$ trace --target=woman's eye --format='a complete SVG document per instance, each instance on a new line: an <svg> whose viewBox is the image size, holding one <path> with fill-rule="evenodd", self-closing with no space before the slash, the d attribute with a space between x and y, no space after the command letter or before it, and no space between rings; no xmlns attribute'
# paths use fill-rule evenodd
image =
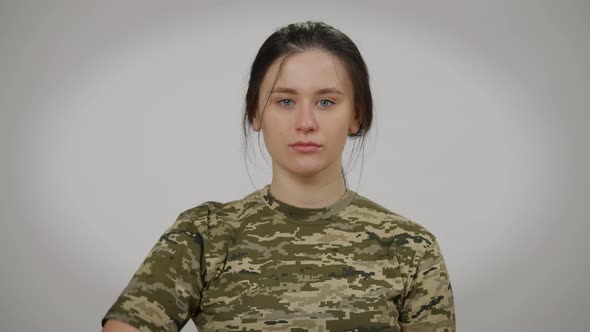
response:
<svg viewBox="0 0 590 332"><path fill-rule="evenodd" d="M329 106L334 103L330 100L326 99L322 99L321 101L320 99L320 106L325 107Z"/></svg>
<svg viewBox="0 0 590 332"><path fill-rule="evenodd" d="M292 106L293 101L289 99L281 99L283 100L279 100L279 104L281 104L283 106ZM288 103L285 103L286 102Z"/></svg>
<svg viewBox="0 0 590 332"><path fill-rule="evenodd" d="M293 106L294 101L290 99L282 99L277 102L282 106L284 106L288 107ZM319 105L322 107L327 107L335 103L332 101L327 99L323 99L319 101Z"/></svg>

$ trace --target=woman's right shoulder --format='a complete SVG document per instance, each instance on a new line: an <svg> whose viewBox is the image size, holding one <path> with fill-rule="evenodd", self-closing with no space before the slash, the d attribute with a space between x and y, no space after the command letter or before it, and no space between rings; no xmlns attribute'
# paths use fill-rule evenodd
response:
<svg viewBox="0 0 590 332"><path fill-rule="evenodd" d="M166 233L172 232L185 231L197 232L204 235L213 236L217 234L221 235L230 231L240 228L245 216L251 214L247 211L251 209L257 210L257 197L254 192L243 197L235 200L224 202L209 200L184 210L178 214L175 221L166 231Z"/></svg>
<svg viewBox="0 0 590 332"><path fill-rule="evenodd" d="M206 201L187 209L182 210L177 216L173 224L169 226L165 233L182 232L184 231L191 232L207 233L210 226L210 221L215 213L221 208L223 207L224 203L213 201Z"/></svg>

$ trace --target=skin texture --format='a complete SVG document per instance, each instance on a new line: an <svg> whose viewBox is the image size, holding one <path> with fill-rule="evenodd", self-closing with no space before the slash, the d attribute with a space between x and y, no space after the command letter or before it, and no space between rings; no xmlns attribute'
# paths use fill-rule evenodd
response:
<svg viewBox="0 0 590 332"><path fill-rule="evenodd" d="M342 155L346 142L348 132L355 133L359 131L359 124L355 116L353 87L347 71L338 58L322 50L313 49L288 56L279 74L279 69L282 58L277 59L270 67L262 83L257 114L252 124L254 131L263 133L265 144L272 159L273 177L271 183L271 191L278 199L296 206L313 208L326 206L335 201L346 191L341 174ZM318 152L304 153L293 150L289 145L299 141L312 141L322 145ZM328 92L320 93L319 89L336 88L342 93ZM274 92L281 88L290 88L294 92ZM271 97L264 108L269 92ZM271 91L276 78L276 83Z"/></svg>
<svg viewBox="0 0 590 332"><path fill-rule="evenodd" d="M118 320L113 320L111 319L106 322L102 330L102 332L140 332L140 330L128 324Z"/></svg>

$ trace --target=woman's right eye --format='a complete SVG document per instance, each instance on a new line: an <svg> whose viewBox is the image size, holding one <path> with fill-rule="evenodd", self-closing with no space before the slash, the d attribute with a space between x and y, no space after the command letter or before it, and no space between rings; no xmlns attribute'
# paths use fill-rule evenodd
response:
<svg viewBox="0 0 590 332"><path fill-rule="evenodd" d="M289 99L282 99L278 101L279 104L283 106L292 106L293 101ZM288 102L289 103L284 103L284 102Z"/></svg>

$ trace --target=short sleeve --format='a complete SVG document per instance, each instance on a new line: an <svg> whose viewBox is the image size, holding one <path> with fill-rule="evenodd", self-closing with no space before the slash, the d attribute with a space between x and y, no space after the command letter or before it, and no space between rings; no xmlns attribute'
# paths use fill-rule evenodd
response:
<svg viewBox="0 0 590 332"><path fill-rule="evenodd" d="M436 239L434 239L431 244L422 254L415 257L416 263L415 271L411 285L405 297L400 315L400 322L403 332L455 332L455 318L454 301L450 279L440 248Z"/></svg>
<svg viewBox="0 0 590 332"><path fill-rule="evenodd" d="M182 217L186 211L179 215L175 223L166 230L151 249L142 263L136 271L128 284L100 322L103 327L108 319L114 319L122 321L142 331L161 331L176 332L181 330L190 318L194 316L200 305L200 292L203 286L203 278L201 274L203 243L203 239L190 219Z"/></svg>

